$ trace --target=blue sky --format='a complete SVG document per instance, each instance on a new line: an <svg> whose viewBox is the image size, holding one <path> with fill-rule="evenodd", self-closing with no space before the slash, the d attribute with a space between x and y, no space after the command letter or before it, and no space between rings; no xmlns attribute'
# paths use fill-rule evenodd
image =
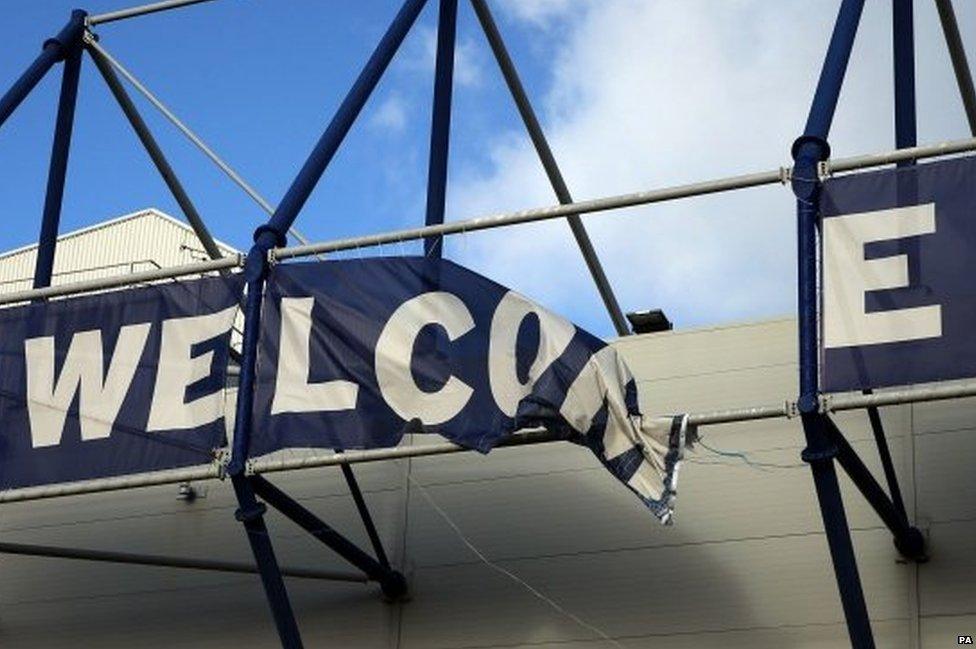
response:
<svg viewBox="0 0 976 649"><path fill-rule="evenodd" d="M838 2L666 0L493 0L494 11L576 197L585 198L774 167L787 163L789 145L802 125ZM219 0L191 8L98 27L102 44L133 71L273 204L279 199L399 5L392 0L328 3L311 0ZM793 308L793 216L789 193L779 187L639 209L586 219L625 310L664 307L680 327L786 314ZM423 221L436 3L432 0L296 224L307 236L319 240L415 225ZM449 220L554 202L467 3L461 3L448 204ZM90 62L84 65L62 224L63 232L148 206L180 213ZM511 286L603 336L612 331L563 222L463 236L449 242L446 255ZM0 250L37 239L60 73L55 69L0 131ZM832 139L839 155L888 149L892 144L890 22L887 3L868 3ZM216 237L244 249L265 214L138 97L136 101ZM965 138L966 128L932 3L917 4L920 140ZM5 37L0 43L0 85L7 86L37 54L44 39L58 30L76 2L7 0ZM956 2L971 61L976 59L976 9L971 2ZM125 0L93 0L86 7L92 14L121 7Z"/></svg>

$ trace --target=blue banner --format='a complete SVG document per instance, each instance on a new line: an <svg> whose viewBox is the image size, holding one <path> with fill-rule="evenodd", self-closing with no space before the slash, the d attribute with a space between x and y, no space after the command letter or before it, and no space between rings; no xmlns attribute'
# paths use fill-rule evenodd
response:
<svg viewBox="0 0 976 649"><path fill-rule="evenodd" d="M976 158L968 157L830 179L825 182L822 200L822 386L825 391L842 391L976 377L976 339L973 335L976 308Z"/></svg>
<svg viewBox="0 0 976 649"><path fill-rule="evenodd" d="M59 483L207 463L214 459L214 449L224 445L224 388L230 336L242 290L242 280L237 276L184 281L0 309L0 489Z"/></svg>
<svg viewBox="0 0 976 649"><path fill-rule="evenodd" d="M406 430L434 433L484 453L517 429L544 427L586 446L662 520L670 519L677 469L687 434L684 417L643 417L638 408L636 382L611 346L514 292L448 261L422 258L376 258L276 265L269 278L263 313L250 455L255 456L290 447L367 448L396 446Z"/></svg>

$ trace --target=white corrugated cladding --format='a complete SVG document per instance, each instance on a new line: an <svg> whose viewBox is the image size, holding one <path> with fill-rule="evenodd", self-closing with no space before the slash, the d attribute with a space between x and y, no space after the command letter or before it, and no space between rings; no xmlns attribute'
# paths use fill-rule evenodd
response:
<svg viewBox="0 0 976 649"><path fill-rule="evenodd" d="M149 208L79 230L59 235L56 251L52 284L61 284L185 264L208 259L198 238L188 225L154 208ZM37 245L33 244L0 255L0 293L31 289L36 260ZM226 254L237 254L232 247L218 242L218 247Z"/></svg>
<svg viewBox="0 0 976 649"><path fill-rule="evenodd" d="M375 587L291 579L287 582L307 647L432 649L443 648L601 649L612 647L759 649L849 647L809 470L798 460L804 441L797 421L766 421L705 429L705 442L715 447L746 452L757 467L699 449L682 471L676 526L664 528L583 449L565 443L356 466L356 470L390 555L405 564L412 591L410 602L384 604ZM856 550L879 648L954 647L957 634L976 633L976 471L976 399L962 401L886 408L883 413L907 503L930 537L932 561L922 566L899 563L888 532L848 480L841 478ZM224 647L237 649L276 646L276 637L257 577L0 555L0 647ZM0 506L0 538L7 541L239 560L251 559L228 483L206 483L207 495L191 504L177 500L174 486ZM781 321L632 337L617 343L640 380L646 410L666 412L771 403L796 395L795 323ZM369 544L338 468L273 475L273 480L365 548ZM273 512L267 517L277 552L283 564L342 569L343 562ZM427 493L490 560L528 582L558 605L617 640L611 644L478 559L424 498ZM865 413L839 416L853 445L881 476Z"/></svg>

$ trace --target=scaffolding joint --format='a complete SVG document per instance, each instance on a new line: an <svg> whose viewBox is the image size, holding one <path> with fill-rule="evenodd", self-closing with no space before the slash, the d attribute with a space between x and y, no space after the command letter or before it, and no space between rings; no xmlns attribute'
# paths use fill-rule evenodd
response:
<svg viewBox="0 0 976 649"><path fill-rule="evenodd" d="M244 475L248 477L253 476L258 474L258 471L256 471L256 465L253 458L248 458L244 464Z"/></svg>
<svg viewBox="0 0 976 649"><path fill-rule="evenodd" d="M267 506L263 503L257 502L253 502L238 508L235 512L235 519L240 522L246 525L255 521L261 520L267 511Z"/></svg>
<svg viewBox="0 0 976 649"><path fill-rule="evenodd" d="M244 260L243 269L244 277L245 281L249 283L257 281L262 281L266 278L268 269L268 253L270 249L265 247L261 242L257 242L251 249Z"/></svg>
<svg viewBox="0 0 976 649"><path fill-rule="evenodd" d="M823 394L819 396L818 405L818 412L825 415L833 412L833 400L831 395L827 394Z"/></svg>
<svg viewBox="0 0 976 649"><path fill-rule="evenodd" d="M57 60L61 61L65 60L73 48L78 47L83 42L86 22L88 14L84 10L76 9L72 11L70 20L65 26L56 36L46 39L42 45L42 49L57 48Z"/></svg>
<svg viewBox="0 0 976 649"><path fill-rule="evenodd" d="M400 572L396 570L390 569L387 573L380 581L380 586L385 599L390 603L401 601L408 595L408 584L404 575Z"/></svg>
<svg viewBox="0 0 976 649"><path fill-rule="evenodd" d="M214 449L214 456L212 464L216 473L216 478L221 481L225 480L228 474L227 470L230 460L230 453L228 448L221 448L219 449Z"/></svg>
<svg viewBox="0 0 976 649"><path fill-rule="evenodd" d="M821 410L821 402L819 396L812 394L805 394L800 396L792 406L801 416L808 415L819 414Z"/></svg>
<svg viewBox="0 0 976 649"><path fill-rule="evenodd" d="M910 526L900 534L893 536L893 543L897 551L907 560L917 563L925 563L929 561L929 556L927 550L927 542L924 534L916 526Z"/></svg>
<svg viewBox="0 0 976 649"><path fill-rule="evenodd" d="M785 186L790 184L792 179L792 175L793 171L791 166L779 166L779 181L781 185Z"/></svg>
<svg viewBox="0 0 976 649"><path fill-rule="evenodd" d="M820 163L830 158L830 146L826 139L813 135L802 135L792 144L791 153L795 163L791 176L791 187L798 200L808 202L814 199L819 189L820 173Z"/></svg>
<svg viewBox="0 0 976 649"><path fill-rule="evenodd" d="M801 453L801 458L804 463L812 464L832 461L838 454L838 449L836 445L831 444L821 448L814 448L808 445Z"/></svg>
<svg viewBox="0 0 976 649"><path fill-rule="evenodd" d="M829 159L818 162L817 168L817 176L819 181L822 182L832 177L832 171Z"/></svg>

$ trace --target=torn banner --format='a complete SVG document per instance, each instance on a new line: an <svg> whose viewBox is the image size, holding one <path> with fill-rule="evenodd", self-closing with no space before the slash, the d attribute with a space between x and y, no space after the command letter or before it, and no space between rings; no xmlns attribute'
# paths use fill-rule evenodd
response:
<svg viewBox="0 0 976 649"><path fill-rule="evenodd" d="M257 456L283 448L314 447L345 449L395 446L411 425L484 453L518 429L542 427L590 448L612 473L634 491L656 516L667 523L671 518L678 468L689 433L685 417L646 417L639 412L636 383L613 347L517 294L450 261L399 257L277 265L271 271L263 313L250 456Z"/></svg>

